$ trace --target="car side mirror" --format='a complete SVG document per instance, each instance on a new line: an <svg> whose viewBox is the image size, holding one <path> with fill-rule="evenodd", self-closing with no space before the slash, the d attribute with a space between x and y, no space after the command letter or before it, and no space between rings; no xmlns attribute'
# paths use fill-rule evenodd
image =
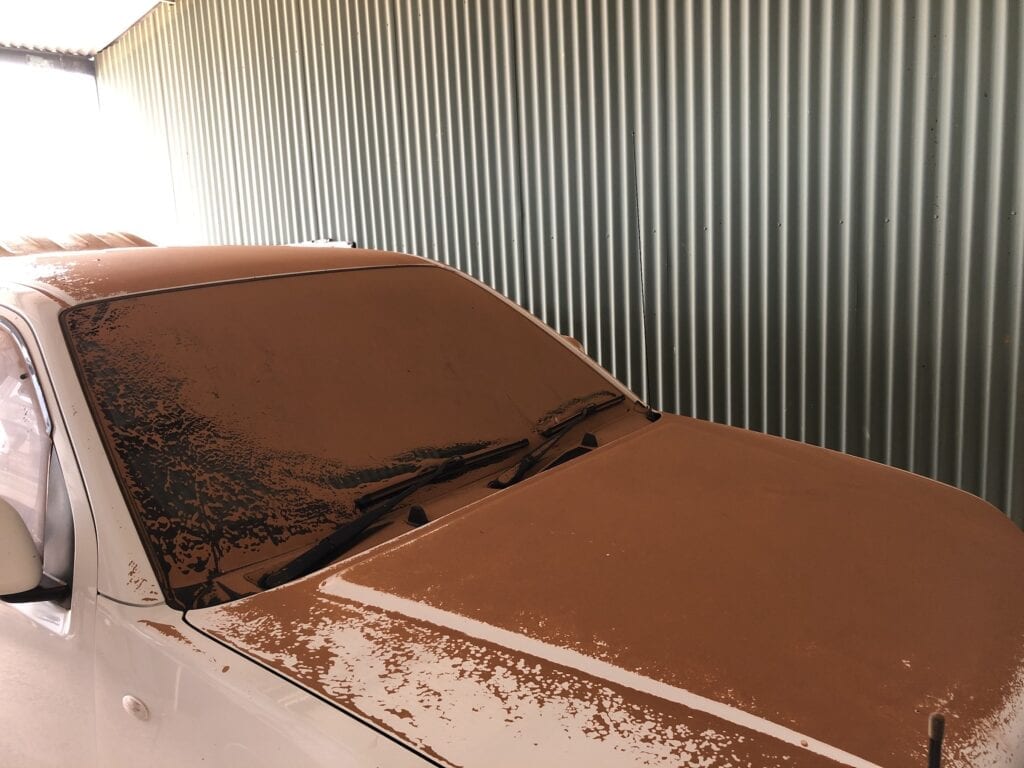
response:
<svg viewBox="0 0 1024 768"><path fill-rule="evenodd" d="M0 595L3 599L32 590L40 585L42 578L42 563L39 553L28 529L19 513L9 502L0 497Z"/></svg>
<svg viewBox="0 0 1024 768"><path fill-rule="evenodd" d="M563 339L565 340L580 351L586 353L583 343L577 339L571 336L563 334Z"/></svg>
<svg viewBox="0 0 1024 768"><path fill-rule="evenodd" d="M62 601L70 596L71 590L69 585L48 576L43 572L43 563L29 531L19 513L9 502L0 497L0 600L9 603L27 603L47 601Z"/></svg>

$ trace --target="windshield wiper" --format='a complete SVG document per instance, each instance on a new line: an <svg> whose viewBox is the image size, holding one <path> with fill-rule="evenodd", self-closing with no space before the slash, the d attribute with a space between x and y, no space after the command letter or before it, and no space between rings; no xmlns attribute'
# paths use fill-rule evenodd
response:
<svg viewBox="0 0 1024 768"><path fill-rule="evenodd" d="M624 395L619 395L601 402L586 405L569 417L543 430L540 434L547 439L523 457L517 464L489 483L489 487L499 489L506 488L522 480L531 469L539 463L544 456L570 429L596 413L618 404L624 400Z"/></svg>
<svg viewBox="0 0 1024 768"><path fill-rule="evenodd" d="M355 502L355 508L359 514L305 551L279 568L264 575L259 582L264 589L275 587L312 572L330 563L356 542L362 533L416 491L428 485L443 482L471 469L492 463L527 446L530 441L523 439L515 442L463 455L451 457L409 478L390 484L361 496Z"/></svg>

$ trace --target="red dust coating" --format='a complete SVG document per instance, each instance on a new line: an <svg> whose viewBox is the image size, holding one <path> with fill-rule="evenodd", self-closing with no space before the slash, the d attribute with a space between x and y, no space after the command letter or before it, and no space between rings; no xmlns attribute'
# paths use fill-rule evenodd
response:
<svg viewBox="0 0 1024 768"><path fill-rule="evenodd" d="M251 279L283 274L402 265L431 265L431 261L411 255L356 249L310 248L303 247L206 246L171 248L131 248L89 252L0 258L0 279L32 286L69 304L201 284Z"/></svg>
<svg viewBox="0 0 1024 768"><path fill-rule="evenodd" d="M928 713L939 708L948 714L948 755L967 747L1006 704L1015 678L1024 667L1024 537L1003 515L974 497L926 479L830 451L680 417L665 417L661 422L455 514L399 548L381 548L337 567L344 579L561 646L760 715L883 766L914 768L921 766Z"/></svg>
<svg viewBox="0 0 1024 768"><path fill-rule="evenodd" d="M541 430L581 406L625 395L616 384L537 323L455 271L429 266L400 266L294 275L97 301L66 309L61 317L90 404L137 525L173 604L185 608L214 604L257 591L258 578L276 559L309 545L356 515L355 501L375 487L400 480L448 458L528 439L539 442ZM504 466L520 458L508 453Z"/></svg>
<svg viewBox="0 0 1024 768"><path fill-rule="evenodd" d="M687 766L706 768L835 768L836 763L791 745L662 699L444 628L319 592L316 580L305 580L238 602L189 614L200 628L441 761L453 765L522 766L526 765Z"/></svg>

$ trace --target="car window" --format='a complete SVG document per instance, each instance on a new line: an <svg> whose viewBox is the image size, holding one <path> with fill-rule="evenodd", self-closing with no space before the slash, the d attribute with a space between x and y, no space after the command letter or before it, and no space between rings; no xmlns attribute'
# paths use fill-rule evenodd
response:
<svg viewBox="0 0 1024 768"><path fill-rule="evenodd" d="M256 591L254 565L307 546L358 513L353 501L376 485L400 479L432 462L531 436L584 404L619 394L612 382L529 317L461 275L428 265L295 275L115 298L65 309L62 319L79 375L134 519L171 604L189 608L229 600L243 590ZM225 573L244 575L230 580L232 593L225 591Z"/></svg>
<svg viewBox="0 0 1024 768"><path fill-rule="evenodd" d="M64 477L55 449L51 452L48 475L44 527L43 571L49 578L60 583L69 584L72 578L74 555L74 530L70 500Z"/></svg>
<svg viewBox="0 0 1024 768"><path fill-rule="evenodd" d="M51 434L46 411L40 399L40 392L24 344L5 321L0 320L0 495L17 509L29 530L43 561L44 582L50 587L57 582L69 585L72 578L74 554L74 529L69 497Z"/></svg>
<svg viewBox="0 0 1024 768"><path fill-rule="evenodd" d="M51 453L51 443L43 410L38 401L34 382L19 343L6 328L0 328L0 495L17 509L26 524L41 555L43 554L48 469Z"/></svg>

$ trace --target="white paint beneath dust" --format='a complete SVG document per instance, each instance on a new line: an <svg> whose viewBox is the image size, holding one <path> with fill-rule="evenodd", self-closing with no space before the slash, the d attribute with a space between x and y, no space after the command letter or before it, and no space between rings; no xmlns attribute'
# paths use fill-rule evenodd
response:
<svg viewBox="0 0 1024 768"><path fill-rule="evenodd" d="M1002 710L981 726L966 746L944 759L944 764L952 768L1022 768L1024 764L1024 668L1017 675L1012 685L1010 694Z"/></svg>
<svg viewBox="0 0 1024 768"><path fill-rule="evenodd" d="M257 609L249 613L246 600L192 614L196 623L269 664L453 765L487 765L495 768L557 765L616 766L676 766L688 768L797 768L808 751L852 768L879 768L868 761L744 711L575 652L420 603L351 583L335 574L318 585L322 596L314 602L307 617L293 625ZM1024 671L1020 673L1005 707L961 746L950 740L944 763L952 768L1022 768L1024 764ZM721 732L707 726L707 716L778 740L778 754L768 754L731 729ZM613 686L624 687L682 706L695 714L669 715L658 705L627 699Z"/></svg>
<svg viewBox="0 0 1024 768"><path fill-rule="evenodd" d="M543 663L531 662L516 653L480 645L477 641L432 626L407 622L380 609L322 598L297 625L268 616L256 617L245 610L245 602L193 614L200 625L361 715L453 765L517 768L524 766L575 766L628 768L647 766L698 768L797 768L801 761L778 744L780 754L767 754L742 735L707 728L707 718L698 714L666 715L658 706L630 701L604 683Z"/></svg>
<svg viewBox="0 0 1024 768"><path fill-rule="evenodd" d="M559 647L418 602L402 598L349 582L338 576L331 576L320 585L321 592L396 612L440 627L449 628L470 636L560 665L600 679L654 696L712 716L743 728L763 734L796 748L812 752L851 768L880 768L876 764L806 735L734 707L629 671L565 648Z"/></svg>

